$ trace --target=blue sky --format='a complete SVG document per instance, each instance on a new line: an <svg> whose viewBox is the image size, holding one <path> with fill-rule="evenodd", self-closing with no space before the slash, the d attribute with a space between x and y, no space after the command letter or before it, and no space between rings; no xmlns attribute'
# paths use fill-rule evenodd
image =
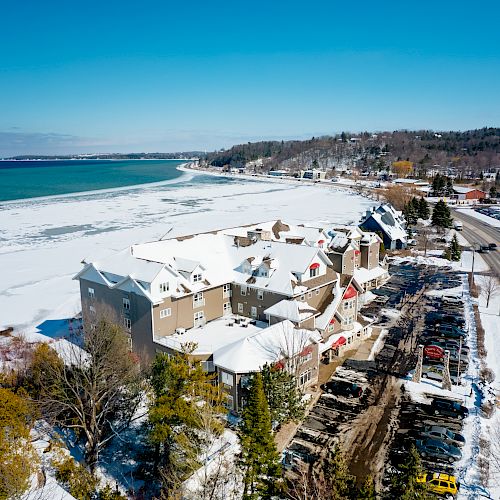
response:
<svg viewBox="0 0 500 500"><path fill-rule="evenodd" d="M169 151L214 149L248 141L271 138L300 138L343 131L432 128L438 130L500 126L500 2L487 0L473 4L465 1L371 2L269 0L196 2L87 0L82 2L28 0L2 3L0 38L0 156L27 153L55 153L113 151Z"/></svg>

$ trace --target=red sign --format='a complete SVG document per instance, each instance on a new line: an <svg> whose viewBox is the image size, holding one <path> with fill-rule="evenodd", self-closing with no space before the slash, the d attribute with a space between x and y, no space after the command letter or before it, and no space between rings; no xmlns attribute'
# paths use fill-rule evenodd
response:
<svg viewBox="0 0 500 500"><path fill-rule="evenodd" d="M436 359L440 359L444 358L444 349L438 346L432 345L424 347L424 355L429 358Z"/></svg>

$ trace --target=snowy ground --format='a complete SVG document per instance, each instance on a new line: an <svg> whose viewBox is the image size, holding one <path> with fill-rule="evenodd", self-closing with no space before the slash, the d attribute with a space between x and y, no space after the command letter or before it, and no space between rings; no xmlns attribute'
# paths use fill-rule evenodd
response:
<svg viewBox="0 0 500 500"><path fill-rule="evenodd" d="M33 338L37 332L51 337L61 335L67 327L65 319L74 316L79 310L78 283L71 279L81 268L81 260L90 254L95 257L123 248L131 244L160 238L169 231L171 236L279 218L293 222L355 223L372 202L347 190L306 185L295 185L233 178L228 179L189 172L177 179L154 185L107 191L19 201L0 204L0 267L2 271L0 286L0 327L12 326Z"/></svg>

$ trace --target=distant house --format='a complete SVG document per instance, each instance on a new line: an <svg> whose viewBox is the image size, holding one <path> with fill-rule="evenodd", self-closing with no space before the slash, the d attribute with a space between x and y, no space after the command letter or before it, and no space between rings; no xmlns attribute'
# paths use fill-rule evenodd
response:
<svg viewBox="0 0 500 500"><path fill-rule="evenodd" d="M367 211L365 215L360 222L359 226L366 230L381 233L385 248L390 250L407 248L407 241L406 224L403 216L401 212L396 210L390 204L386 203Z"/></svg>
<svg viewBox="0 0 500 500"><path fill-rule="evenodd" d="M472 187L454 186L453 189L454 195L453 197L458 200L470 200L474 201L482 199L486 197L486 193L478 189Z"/></svg>
<svg viewBox="0 0 500 500"><path fill-rule="evenodd" d="M314 169L311 170L301 171L301 178L312 180L316 180L325 179L326 173L325 171Z"/></svg>

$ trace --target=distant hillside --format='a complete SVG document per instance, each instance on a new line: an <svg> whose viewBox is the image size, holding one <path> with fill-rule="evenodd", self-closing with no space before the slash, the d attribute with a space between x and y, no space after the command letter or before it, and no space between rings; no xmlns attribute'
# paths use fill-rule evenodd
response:
<svg viewBox="0 0 500 500"><path fill-rule="evenodd" d="M84 159L88 160L111 159L181 159L199 158L204 153L197 151L193 151L191 152L161 153L114 153L92 154L68 155L20 155L7 159L16 160L47 160L70 159Z"/></svg>
<svg viewBox="0 0 500 500"><path fill-rule="evenodd" d="M484 128L465 132L403 131L353 134L345 132L335 136L320 137L302 141L267 141L238 145L226 150L208 154L205 159L210 165L222 167L228 165L235 167L243 166L248 162L263 158L262 170L287 168L293 171L314 166L331 169L343 166L382 169L398 160L408 160L414 163L416 170L425 173L426 169L436 165L461 169L478 170L500 167L500 128Z"/></svg>

